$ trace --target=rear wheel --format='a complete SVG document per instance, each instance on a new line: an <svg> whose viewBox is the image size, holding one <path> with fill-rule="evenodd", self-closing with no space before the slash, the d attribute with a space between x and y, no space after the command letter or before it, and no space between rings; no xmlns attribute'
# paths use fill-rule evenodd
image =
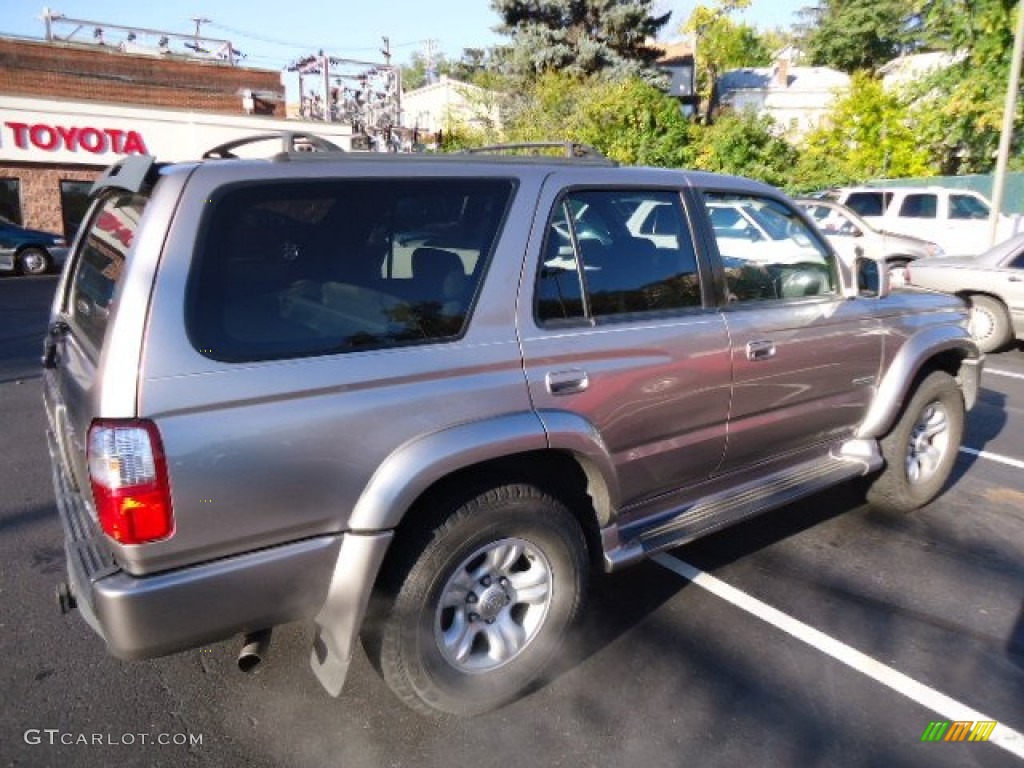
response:
<svg viewBox="0 0 1024 768"><path fill-rule="evenodd" d="M986 353L995 351L1006 344L1011 340L1011 329L1010 320L1005 307L1001 302L994 298L982 295L975 295L968 297L970 311L969 328L970 333L981 351Z"/></svg>
<svg viewBox="0 0 1024 768"><path fill-rule="evenodd" d="M872 506L889 512L910 512L926 504L939 494L950 476L962 439L965 420L965 408L961 393L954 379L944 371L933 371L923 378L890 433L881 440L881 449L886 466L869 487L866 497Z"/></svg>
<svg viewBox="0 0 1024 768"><path fill-rule="evenodd" d="M403 702L420 712L472 715L492 710L521 695L537 682L581 608L586 588L587 555L583 534L573 515L562 503L529 484L496 487L465 501L449 500L450 513L427 533L425 545L413 547L394 564L389 593L381 596L391 602L370 632L368 650L388 685Z"/></svg>
<svg viewBox="0 0 1024 768"><path fill-rule="evenodd" d="M46 251L39 248L31 247L25 249L18 254L18 264L19 270L22 274L33 275L38 275L45 274L50 268L50 258Z"/></svg>

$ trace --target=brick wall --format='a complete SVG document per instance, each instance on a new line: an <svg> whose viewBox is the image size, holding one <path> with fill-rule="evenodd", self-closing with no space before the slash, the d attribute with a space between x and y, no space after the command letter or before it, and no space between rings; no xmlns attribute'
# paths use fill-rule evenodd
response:
<svg viewBox="0 0 1024 768"><path fill-rule="evenodd" d="M272 94L274 98L263 98L257 101L257 113L285 118L284 91L278 71L231 66L227 63L185 60L179 57L155 57L123 53L113 48L9 39L0 39L0 92L12 95L113 103L146 107L166 107L225 114L244 114L240 92L248 89L260 94Z"/></svg>
<svg viewBox="0 0 1024 768"><path fill-rule="evenodd" d="M63 233L63 226L60 190L60 180L86 181L94 181L101 171L100 167L93 169L79 167L74 169L56 165L36 164L29 166L22 164L0 162L0 178L14 178L20 180L20 196L22 213L24 218L23 226L55 233Z"/></svg>

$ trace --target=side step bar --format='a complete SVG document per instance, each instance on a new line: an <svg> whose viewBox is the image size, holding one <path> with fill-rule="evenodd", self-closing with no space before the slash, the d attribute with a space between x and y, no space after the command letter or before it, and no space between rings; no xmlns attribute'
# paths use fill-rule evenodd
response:
<svg viewBox="0 0 1024 768"><path fill-rule="evenodd" d="M610 571L632 564L655 553L681 545L746 519L785 505L853 478L865 475L882 467L883 461L873 441L856 441L843 448L842 455L833 455L800 464L705 497L681 507L673 514L660 516L650 525L635 524L623 529L615 525L602 530L606 569Z"/></svg>

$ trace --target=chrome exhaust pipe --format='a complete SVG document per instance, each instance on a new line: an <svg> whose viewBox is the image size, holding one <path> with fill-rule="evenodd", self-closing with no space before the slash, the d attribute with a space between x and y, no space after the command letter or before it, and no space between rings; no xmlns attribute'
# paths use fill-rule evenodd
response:
<svg viewBox="0 0 1024 768"><path fill-rule="evenodd" d="M271 639L272 629L269 628L246 634L243 639L243 645L237 660L239 670L248 673L254 673L268 651Z"/></svg>

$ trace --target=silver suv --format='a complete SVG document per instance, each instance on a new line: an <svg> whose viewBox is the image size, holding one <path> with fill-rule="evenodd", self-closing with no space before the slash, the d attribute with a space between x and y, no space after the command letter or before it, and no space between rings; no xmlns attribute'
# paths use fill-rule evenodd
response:
<svg viewBox="0 0 1024 768"><path fill-rule="evenodd" d="M938 294L889 293L885 271L870 261L844 267L810 220L776 189L743 178L619 166L571 146L566 157L389 156L293 151L295 137L285 136L285 150L267 159L238 159L228 146L198 162L164 165L144 156L126 159L106 172L59 284L44 352L45 396L56 494L65 532L69 579L59 590L65 610L76 606L117 657L135 659L171 653L242 634L244 667L258 659L274 626L298 620L316 625L310 665L328 692L338 695L359 637L391 689L416 710L471 714L496 708L536 684L583 605L592 566L613 570L841 482L865 476L873 504L901 512L929 503L948 478L979 383L982 357L968 335L962 302ZM784 234L769 243L753 242L725 212L753 207Z"/></svg>

